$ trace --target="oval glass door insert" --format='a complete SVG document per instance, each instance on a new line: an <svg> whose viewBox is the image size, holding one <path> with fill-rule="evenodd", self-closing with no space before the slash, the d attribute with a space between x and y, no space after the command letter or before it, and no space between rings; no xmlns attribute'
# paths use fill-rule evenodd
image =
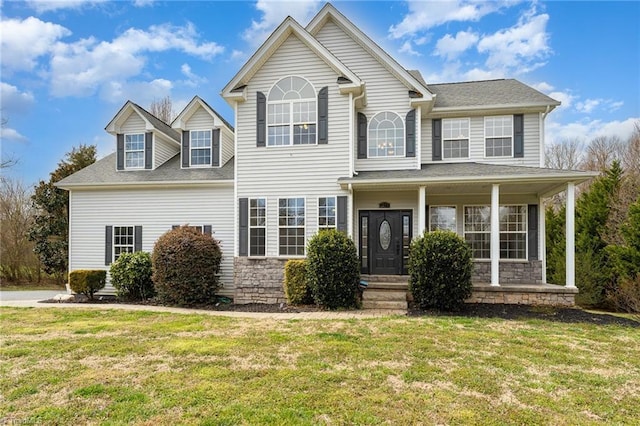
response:
<svg viewBox="0 0 640 426"><path fill-rule="evenodd" d="M383 250L387 250L389 248L391 241L391 228L389 223L385 218L380 225L379 232L379 241L381 246Z"/></svg>

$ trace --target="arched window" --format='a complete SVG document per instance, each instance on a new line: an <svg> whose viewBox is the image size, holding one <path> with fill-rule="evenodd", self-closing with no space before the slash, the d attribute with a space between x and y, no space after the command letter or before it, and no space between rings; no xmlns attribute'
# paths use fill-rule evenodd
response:
<svg viewBox="0 0 640 426"><path fill-rule="evenodd" d="M316 94L312 85L306 80L300 77L290 76L279 80L271 89L268 96L268 112L267 116L268 134L268 146L276 146L306 144L316 144L316 122L317 118Z"/></svg>
<svg viewBox="0 0 640 426"><path fill-rule="evenodd" d="M404 126L401 117L395 113L391 112L382 112L375 115L371 120L369 124L368 137L368 157L380 157L401 156L405 156Z"/></svg>

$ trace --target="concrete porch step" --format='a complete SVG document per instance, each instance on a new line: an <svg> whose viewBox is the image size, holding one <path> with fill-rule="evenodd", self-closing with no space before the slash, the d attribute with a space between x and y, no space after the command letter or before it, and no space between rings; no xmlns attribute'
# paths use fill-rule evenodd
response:
<svg viewBox="0 0 640 426"><path fill-rule="evenodd" d="M391 290L371 289L369 288L363 292L363 300L370 301L378 300L399 301L406 301L407 297L407 293L406 290Z"/></svg>
<svg viewBox="0 0 640 426"><path fill-rule="evenodd" d="M380 282L387 283L408 283L409 279L409 275L361 275L361 280L366 281L370 284Z"/></svg>
<svg viewBox="0 0 640 426"><path fill-rule="evenodd" d="M377 300L363 300L363 309L384 310L392 310L398 311L400 310L405 311L409 308L406 301L399 301Z"/></svg>

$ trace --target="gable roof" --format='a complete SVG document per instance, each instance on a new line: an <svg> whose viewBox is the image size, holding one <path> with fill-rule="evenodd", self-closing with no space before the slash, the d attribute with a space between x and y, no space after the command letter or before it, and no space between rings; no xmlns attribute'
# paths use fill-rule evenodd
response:
<svg viewBox="0 0 640 426"><path fill-rule="evenodd" d="M116 127L120 120L123 120L127 118L132 111L136 113L146 122L146 130L157 130L176 142L180 143L180 136L178 132L173 129L168 125L132 101L128 100L109 123L106 125L105 130L111 134L116 134Z"/></svg>
<svg viewBox="0 0 640 426"><path fill-rule="evenodd" d="M131 185L148 185L193 184L210 184L233 183L234 175L234 159L229 160L222 168L191 168L181 169L180 164L180 157L179 153L155 169L151 170L132 170L125 173L117 171L115 167L115 158L117 154L113 153L57 182L56 186L66 189L82 187L101 187Z"/></svg>
<svg viewBox="0 0 640 426"><path fill-rule="evenodd" d="M206 110L209 114L217 118L232 132L234 131L234 127L227 121L205 101L203 99L196 95L185 107L172 122L171 125L172 128L182 128L182 124L181 121L186 121L195 111L197 106L199 106Z"/></svg>
<svg viewBox="0 0 640 426"><path fill-rule="evenodd" d="M323 60L341 77L347 79L340 83L341 88L359 90L361 86L361 82L357 75L346 66L299 24L292 17L288 16L251 57L243 66L240 70L222 90L221 95L226 99L237 99L246 100L246 94L244 88L248 82L262 66L274 53L277 49L290 35L294 35Z"/></svg>
<svg viewBox="0 0 640 426"><path fill-rule="evenodd" d="M473 107L489 108L495 107L537 106L544 107L549 106L553 108L561 103L523 83L514 79L498 79L492 80L437 84L429 85L430 90L437 95L434 107L434 111L458 108Z"/></svg>
<svg viewBox="0 0 640 426"><path fill-rule="evenodd" d="M390 55L363 32L332 5L328 2L310 22L306 28L311 35L315 36L329 19L330 19L349 35L366 50L392 74L410 90L417 92L422 95L421 101L432 101L433 95L422 78L418 79L415 75L408 71L403 67Z"/></svg>

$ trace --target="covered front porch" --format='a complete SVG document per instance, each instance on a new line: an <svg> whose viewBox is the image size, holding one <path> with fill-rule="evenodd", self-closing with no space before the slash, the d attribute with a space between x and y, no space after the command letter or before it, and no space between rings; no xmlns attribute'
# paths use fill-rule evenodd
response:
<svg viewBox="0 0 640 426"><path fill-rule="evenodd" d="M456 232L470 244L474 259L473 285L474 293L469 302L565 305L573 305L577 291L575 279L574 236L575 185L593 177L591 173L525 167L469 163L424 165L420 170L361 172L356 177L340 179L341 186L350 190L351 216L350 232L358 246L362 274L373 277L408 276L407 264L410 240L426 231L446 229ZM545 199L566 190L567 207L566 248L566 282L549 284L546 276Z"/></svg>

